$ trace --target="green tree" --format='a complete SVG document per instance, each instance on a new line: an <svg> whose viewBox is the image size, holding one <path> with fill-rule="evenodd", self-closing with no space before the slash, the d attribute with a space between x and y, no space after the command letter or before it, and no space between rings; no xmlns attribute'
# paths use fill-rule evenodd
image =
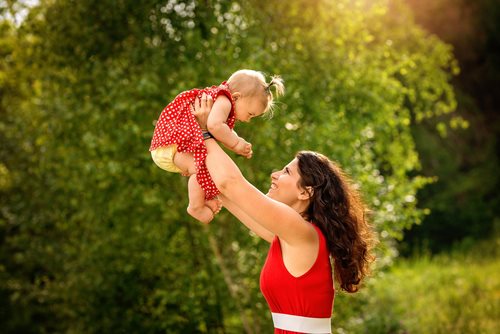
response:
<svg viewBox="0 0 500 334"><path fill-rule="evenodd" d="M443 115L437 118L427 119L414 125L413 130L425 174L435 176L437 181L419 192L420 206L429 208L432 212L424 220L422 224L413 228L407 233L403 244L406 254L421 248L427 248L432 251L446 250L459 241L472 241L488 237L498 229L499 219L500 197L497 190L499 182L498 134L500 129L500 123L497 116L500 99L497 93L500 77L500 63L498 58L499 32L500 5L496 1L488 0L471 1L455 0L423 1L407 0L411 7L417 22L429 31L453 46L453 52L460 65L461 72L452 82L457 95L457 112L453 115Z"/></svg>
<svg viewBox="0 0 500 334"><path fill-rule="evenodd" d="M1 67L16 94L2 94L2 127L7 145L2 145L0 172L7 177L1 195L2 270L0 274L6 331L59 332L238 332L259 333L270 327L270 318L258 286L258 275L268 246L247 232L225 212L206 229L188 218L185 212L187 201L185 180L154 167L148 152L154 122L161 110L178 92L192 87L218 84L237 68L253 68L285 77L288 92L274 118L237 126L237 130L254 144L256 156L250 161L234 157L248 179L263 190L269 185L269 172L289 161L298 149L319 150L342 164L360 187L374 213L370 216L381 237L380 266L388 265L395 255L394 243L404 229L419 221L424 212L416 208L415 193L429 180L419 176L419 162L409 125L413 119L451 112L455 103L449 80L456 67L448 47L435 38L425 35L413 22L399 1L203 1L41 1L19 27L8 23L2 37L11 48L1 56L16 66ZM10 86L2 81L2 92Z"/></svg>

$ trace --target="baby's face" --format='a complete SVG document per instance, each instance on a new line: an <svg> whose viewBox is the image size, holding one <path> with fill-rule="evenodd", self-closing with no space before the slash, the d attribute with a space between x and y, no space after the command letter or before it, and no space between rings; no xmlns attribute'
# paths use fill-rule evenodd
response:
<svg viewBox="0 0 500 334"><path fill-rule="evenodd" d="M257 117L263 114L265 110L261 102L257 99L253 97L240 97L235 102L235 115L237 120L243 122L249 122L252 118Z"/></svg>

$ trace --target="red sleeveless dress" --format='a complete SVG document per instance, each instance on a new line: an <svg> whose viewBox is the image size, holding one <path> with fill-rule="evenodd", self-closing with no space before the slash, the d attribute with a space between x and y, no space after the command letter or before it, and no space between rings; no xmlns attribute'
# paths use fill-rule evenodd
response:
<svg viewBox="0 0 500 334"><path fill-rule="evenodd" d="M319 237L319 247L318 256L314 264L306 273L301 276L297 277L292 276L287 270L283 261L282 252L279 238L276 235L273 240L265 263L260 276L260 287L272 313L281 313L298 316L317 318L331 318L334 298L334 286L331 265L329 258L329 252L326 244L326 240L319 228L313 225L317 232ZM290 331L279 329L275 329L274 333L298 333Z"/></svg>
<svg viewBox="0 0 500 334"><path fill-rule="evenodd" d="M191 106L197 97L200 97L204 93L210 96L215 101L218 96L223 95L229 98L231 102L231 110L226 123L233 130L235 122L234 101L225 81L220 85L202 89L194 89L180 93L175 99L166 106L160 115L155 127L151 144L149 150L152 151L160 147L176 144L178 152L183 152L192 153L194 157L197 174L197 180L204 191L206 199L211 199L218 195L219 192L212 180L205 162L207 155L207 150L203 138L201 129L191 111Z"/></svg>

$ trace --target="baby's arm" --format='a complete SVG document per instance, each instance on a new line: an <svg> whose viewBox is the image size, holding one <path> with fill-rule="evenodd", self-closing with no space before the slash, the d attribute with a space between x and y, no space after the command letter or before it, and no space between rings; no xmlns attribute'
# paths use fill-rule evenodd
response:
<svg viewBox="0 0 500 334"><path fill-rule="evenodd" d="M207 126L208 131L220 142L226 147L236 153L250 158L252 153L251 144L247 142L236 134L236 132L232 131L226 123L228 117L231 110L231 103L227 97L223 96L219 96L215 101L208 117Z"/></svg>

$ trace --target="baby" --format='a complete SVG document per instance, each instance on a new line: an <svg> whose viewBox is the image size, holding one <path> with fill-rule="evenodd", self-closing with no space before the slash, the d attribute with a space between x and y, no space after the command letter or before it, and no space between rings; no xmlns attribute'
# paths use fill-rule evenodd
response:
<svg viewBox="0 0 500 334"><path fill-rule="evenodd" d="M216 197L219 193L209 174L205 164L207 151L203 140L210 138L215 138L226 147L234 152L247 158L252 158L252 145L233 131L235 121L249 122L253 118L269 112L273 107L273 94L270 89L274 86L277 97L284 94L284 85L281 77L273 76L268 84L264 75L260 72L252 70L239 70L231 75L229 79L218 86L201 89L192 89L181 93L170 103L163 110L156 124L150 148L153 161L161 168L167 171L180 173L185 176L189 176L188 188L189 200L187 211L191 216L204 223L209 223L219 209L219 203ZM207 121L207 129L201 129L191 111L192 106L202 97L211 98L214 102Z"/></svg>

